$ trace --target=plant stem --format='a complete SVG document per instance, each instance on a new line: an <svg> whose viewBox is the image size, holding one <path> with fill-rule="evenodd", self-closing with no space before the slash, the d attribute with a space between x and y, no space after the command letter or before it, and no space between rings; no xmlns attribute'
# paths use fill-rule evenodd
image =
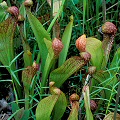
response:
<svg viewBox="0 0 120 120"><path fill-rule="evenodd" d="M39 50L37 57L36 62L38 65L40 62L41 55Z"/></svg>
<svg viewBox="0 0 120 120"><path fill-rule="evenodd" d="M62 3L62 4L59 9L58 12L54 18L51 22L47 30L49 32L50 32L55 22L60 15L63 10L63 5L64 7L65 0L63 0Z"/></svg>
<svg viewBox="0 0 120 120"><path fill-rule="evenodd" d="M28 110L29 108L29 90L24 89L25 93L25 110Z"/></svg>
<svg viewBox="0 0 120 120"><path fill-rule="evenodd" d="M86 0L83 0L83 35L85 31L85 27L86 17Z"/></svg>
<svg viewBox="0 0 120 120"><path fill-rule="evenodd" d="M36 82L34 78L33 79L33 83L30 89L30 91L29 95L34 96L34 90ZM31 108L33 103L33 100L32 100L29 105L29 108ZM30 100L29 99L29 101L30 101Z"/></svg>
<svg viewBox="0 0 120 120"><path fill-rule="evenodd" d="M106 2L107 1L103 0L103 7L102 5L103 13L103 23L107 22L106 21Z"/></svg>

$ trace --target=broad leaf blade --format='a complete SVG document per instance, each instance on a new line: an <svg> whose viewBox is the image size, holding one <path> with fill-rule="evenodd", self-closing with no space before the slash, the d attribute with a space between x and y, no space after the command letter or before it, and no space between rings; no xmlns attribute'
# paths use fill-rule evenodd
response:
<svg viewBox="0 0 120 120"><path fill-rule="evenodd" d="M60 120L64 113L66 109L67 105L67 101L64 93L62 91L54 107L53 113L53 117L52 120Z"/></svg>
<svg viewBox="0 0 120 120"><path fill-rule="evenodd" d="M12 113L17 112L15 111L19 110L19 107L17 103L14 102L11 104L12 108Z"/></svg>
<svg viewBox="0 0 120 120"><path fill-rule="evenodd" d="M0 26L0 60L3 64L4 66L8 66L14 57L13 46L13 37L16 25L15 20L14 18L8 18L8 19L1 23Z"/></svg>
<svg viewBox="0 0 120 120"><path fill-rule="evenodd" d="M14 116L16 120L21 120L21 119L23 116L24 112L24 108L20 108L22 109L19 109L15 116Z"/></svg>
<svg viewBox="0 0 120 120"><path fill-rule="evenodd" d="M17 59L14 59L14 51L13 38L17 23L16 17L15 19L12 15L12 17L10 17L6 20L4 22L0 23L0 62L5 66L10 66L5 68L10 72L10 73L12 77L13 81L13 82L15 85L15 87L17 91L19 97L21 96L21 92L19 84L19 81L17 77L16 78L17 74L17 73L12 72L16 69L15 66L15 60Z"/></svg>
<svg viewBox="0 0 120 120"><path fill-rule="evenodd" d="M52 42L46 39L44 39L44 41L48 50L48 52L52 58L54 56L54 52L52 46Z"/></svg>
<svg viewBox="0 0 120 120"><path fill-rule="evenodd" d="M21 119L19 120L28 120L29 119L29 115L30 111L28 110L24 110L24 113Z"/></svg>
<svg viewBox="0 0 120 120"><path fill-rule="evenodd" d="M71 19L69 23L65 29L65 30L62 37L62 42L64 46L59 56L59 66L60 66L65 62L67 55L70 42L72 30L73 20L73 16L71 16L70 19Z"/></svg>
<svg viewBox="0 0 120 120"><path fill-rule="evenodd" d="M86 50L90 53L92 57L91 56L91 61L92 65L97 67L98 71L99 69L100 71L101 67L103 61L103 57L104 53L102 47L102 42L101 41L97 39L92 37L88 37L87 40Z"/></svg>
<svg viewBox="0 0 120 120"><path fill-rule="evenodd" d="M36 112L36 120L50 120L50 116L55 104L58 99L59 96L57 95L52 95L50 96L45 98L40 101L37 107Z"/></svg>
<svg viewBox="0 0 120 120"><path fill-rule="evenodd" d="M46 59L48 52L46 46L44 42L44 38L46 38L46 39L51 41L50 35L49 34L44 28L37 18L33 15L32 14L29 10L27 10L27 14L29 22L33 31L36 38L36 40L38 44L40 51L40 52L42 59L42 70L43 70Z"/></svg>
<svg viewBox="0 0 120 120"><path fill-rule="evenodd" d="M75 56L70 58L63 64L63 65L51 72L50 76L50 80L55 82L55 85L56 87L60 87L70 76L81 68L86 64L84 60L77 56Z"/></svg>

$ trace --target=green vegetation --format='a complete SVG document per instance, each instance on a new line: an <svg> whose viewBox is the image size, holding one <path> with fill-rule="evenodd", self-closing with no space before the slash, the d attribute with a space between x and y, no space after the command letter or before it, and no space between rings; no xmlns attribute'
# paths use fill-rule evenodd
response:
<svg viewBox="0 0 120 120"><path fill-rule="evenodd" d="M15 118L15 120L57 120L95 120L99 119L106 120L111 119L115 120L120 119L120 113L119 115L120 107L119 101L120 91L119 93L120 86L119 82L120 78L120 33L120 18L119 14L120 4L120 0L98 0L94 1L86 0L37 0L33 1L31 0L5 1L0 0L0 70L0 84L3 86L8 85L13 91L13 96L9 95L4 99L12 99L9 103L12 109L12 113L9 117L8 120ZM5 74L9 76L10 81L3 75ZM6 72L2 71L6 70Z"/></svg>

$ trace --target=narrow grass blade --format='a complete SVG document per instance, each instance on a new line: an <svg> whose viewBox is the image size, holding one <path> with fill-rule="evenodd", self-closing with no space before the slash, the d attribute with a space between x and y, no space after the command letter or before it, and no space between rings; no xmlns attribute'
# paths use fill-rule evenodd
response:
<svg viewBox="0 0 120 120"><path fill-rule="evenodd" d="M99 15L100 12L99 10L100 8L100 0L96 0L96 27L98 27L100 23L99 17L100 13ZM99 35L98 31L97 33L97 37Z"/></svg>
<svg viewBox="0 0 120 120"><path fill-rule="evenodd" d="M99 71L97 72L93 75L94 80L93 78L92 81L92 86L98 86L102 86L101 92L101 96L105 99L109 101L106 101L106 113L107 113L109 108L111 104L111 102L113 99L115 95L115 90L114 92L115 88L116 84L117 84L118 80L115 75L113 75L108 72ZM91 90L91 92L94 92L95 90L95 88L93 87ZM99 102L100 103L102 104L103 100L101 98ZM100 108L100 105L99 106Z"/></svg>
<svg viewBox="0 0 120 120"><path fill-rule="evenodd" d="M106 0L101 0L103 1L102 4L103 2L102 7L102 9L103 13L102 11L103 19L103 23L107 22L106 21Z"/></svg>
<svg viewBox="0 0 120 120"><path fill-rule="evenodd" d="M13 83L14 82L16 82L20 87L21 85L18 78L15 73L11 70L10 69L10 73L12 77L12 79L14 79Z"/></svg>
<svg viewBox="0 0 120 120"><path fill-rule="evenodd" d="M83 0L83 35L85 31L85 27L86 17L86 3L87 5L86 0Z"/></svg>
<svg viewBox="0 0 120 120"><path fill-rule="evenodd" d="M116 98L116 102L114 114L114 120L116 120L117 113L119 101L120 91L120 83L119 81L117 92Z"/></svg>
<svg viewBox="0 0 120 120"><path fill-rule="evenodd" d="M15 57L14 58L10 63L9 67L10 66L19 58L17 57L19 57L23 54L23 51L20 53Z"/></svg>

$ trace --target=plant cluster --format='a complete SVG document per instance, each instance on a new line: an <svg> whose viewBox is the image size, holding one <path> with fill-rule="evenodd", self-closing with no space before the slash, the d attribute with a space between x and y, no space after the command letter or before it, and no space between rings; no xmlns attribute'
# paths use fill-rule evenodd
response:
<svg viewBox="0 0 120 120"><path fill-rule="evenodd" d="M9 73L11 77L11 82L14 94L14 101L11 101L12 111L13 114L7 119L24 120L32 119L41 120L58 120L62 119L75 120L85 119L89 120L100 119L108 120L109 119L120 120L120 115L117 111L120 106L118 105L119 100L120 90L119 78L120 68L120 47L117 48L112 58L110 58L111 49L112 49L117 31L118 28L111 22L107 21L97 30L101 33L103 37L102 41L94 37L87 37L84 33L75 40L75 49L78 49L78 55L73 55L69 57L68 56L70 44L70 41L72 37L72 32L74 19L73 15L70 16L70 20L63 31L61 32L59 17L60 17L64 7L65 3L67 4L65 0L57 1L52 1L47 0L49 5L52 10L52 14L51 21L49 21L47 31L40 21L40 18L37 18L35 14L32 13L33 1L31 0L25 0L20 6L19 8L15 6L8 7L6 2L1 2L2 10L0 16L0 56L1 68L6 68ZM65 88L71 84L65 85L65 84L71 76L76 76L82 77L80 83L82 87L71 92L69 87L69 91L65 92ZM15 50L15 42L17 39L18 36L18 43L22 44L22 50L19 54ZM32 47L30 44L29 38L33 35L34 42ZM85 11L83 11L83 29L85 24ZM20 69L18 62L20 58L23 60ZM69 115L65 118L67 112L68 108ZM26 35L29 31L32 35ZM4 14L5 11L10 14ZM112 106L114 102L116 105ZM84 1L84 6L86 4Z"/></svg>

